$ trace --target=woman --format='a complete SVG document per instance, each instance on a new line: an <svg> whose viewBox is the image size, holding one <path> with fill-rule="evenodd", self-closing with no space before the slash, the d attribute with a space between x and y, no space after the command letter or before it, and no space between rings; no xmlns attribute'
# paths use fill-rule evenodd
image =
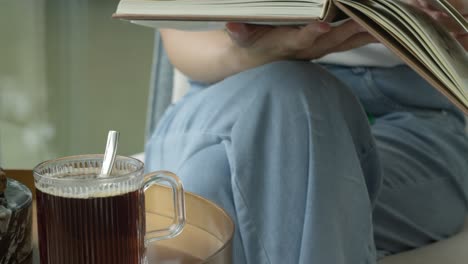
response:
<svg viewBox="0 0 468 264"><path fill-rule="evenodd" d="M468 139L464 131L464 116L433 88L389 52L353 21L348 21L334 28L325 23L314 22L302 28L257 26L228 22L225 31L197 32L183 32L172 30L160 30L171 62L192 80L192 89L182 100L168 109L147 147L147 170L166 169L176 172L182 179L187 189L213 200L227 210L236 224L233 263L323 263L338 264L375 263L379 257L422 246L454 234L461 228L467 209L468 179ZM418 6L440 21L446 22L446 17L428 5L417 2ZM466 46L466 34L457 34L460 42ZM457 2L459 9L464 11L463 2Z"/></svg>

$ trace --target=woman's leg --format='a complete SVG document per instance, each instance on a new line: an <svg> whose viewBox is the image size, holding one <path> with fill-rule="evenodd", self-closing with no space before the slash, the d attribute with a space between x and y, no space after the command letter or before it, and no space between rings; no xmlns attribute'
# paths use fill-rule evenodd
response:
<svg viewBox="0 0 468 264"><path fill-rule="evenodd" d="M200 91L193 93L169 109L155 134L147 145L147 170L165 169L174 171L182 178L187 190L203 195L224 207L236 222L236 234L234 244L234 263L334 263L375 263L375 249L372 226L372 207L375 201L381 179L376 149L366 117L357 100L343 84L317 65L297 62L278 62L241 73Z"/></svg>
<svg viewBox="0 0 468 264"><path fill-rule="evenodd" d="M468 181L468 140L464 132L463 126L459 120L450 114L446 114L439 112L417 113L399 112L380 117L372 128L377 143L379 154L382 160L383 182L373 214L376 245L380 255L388 255L415 248L449 237L459 231L463 224L467 211L466 195L468 191L467 185Z"/></svg>
<svg viewBox="0 0 468 264"><path fill-rule="evenodd" d="M383 180L373 213L375 238L376 246L381 256L416 248L453 235L461 228L467 212L468 174L468 138L465 132L462 116L445 98L413 71L406 66L400 66L392 68L355 68L331 66L326 67L339 78L347 83L369 112L376 115L376 122L372 126L372 133L375 138L383 174Z"/></svg>

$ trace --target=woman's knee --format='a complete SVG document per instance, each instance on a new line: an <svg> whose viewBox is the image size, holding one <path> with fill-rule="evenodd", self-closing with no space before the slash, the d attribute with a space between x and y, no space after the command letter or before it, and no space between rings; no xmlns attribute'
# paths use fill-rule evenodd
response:
<svg viewBox="0 0 468 264"><path fill-rule="evenodd" d="M346 87L337 79L325 69L319 65L310 62L290 61L278 61L239 73L228 78L208 88L206 92L213 98L215 97L222 101L224 100L231 101L235 98L249 102L255 100L257 104L268 99L269 103L284 105L296 105L302 102L316 103L335 105L340 103L340 97L347 97L352 96Z"/></svg>
<svg viewBox="0 0 468 264"><path fill-rule="evenodd" d="M241 116L246 114L246 111L262 113L269 115L280 116L286 120L291 117L301 115L306 115L312 118L342 120L343 111L354 113L361 111L359 104L347 87L325 69L319 65L308 62L290 61L279 61L239 73L198 92L185 102L185 106L183 110L184 116L201 119L204 126L213 126L218 123L231 124Z"/></svg>
<svg viewBox="0 0 468 264"><path fill-rule="evenodd" d="M268 94L274 94L280 96L290 95L307 91L309 92L323 88L328 85L333 84L336 86L337 81L335 77L328 73L325 69L318 65L313 63L301 61L278 61L242 72L227 79L226 81L232 81L236 82L241 86L240 89L244 88L253 90L257 93L262 92Z"/></svg>

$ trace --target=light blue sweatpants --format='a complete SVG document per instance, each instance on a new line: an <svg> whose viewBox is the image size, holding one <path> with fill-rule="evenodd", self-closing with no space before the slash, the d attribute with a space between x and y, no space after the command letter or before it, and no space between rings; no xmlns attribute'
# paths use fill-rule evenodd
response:
<svg viewBox="0 0 468 264"><path fill-rule="evenodd" d="M464 119L444 98L406 66L390 68L353 68L327 65L323 67L307 62L277 62L240 73L208 87L194 85L190 93L179 102L169 108L146 146L146 165L148 171L164 169L173 171L181 177L187 190L207 197L226 209L236 224L233 264L264 264L341 264L376 263L377 257L418 247L451 235L461 228L467 209L468 177L468 140L464 130ZM365 111L376 117L370 126Z"/></svg>

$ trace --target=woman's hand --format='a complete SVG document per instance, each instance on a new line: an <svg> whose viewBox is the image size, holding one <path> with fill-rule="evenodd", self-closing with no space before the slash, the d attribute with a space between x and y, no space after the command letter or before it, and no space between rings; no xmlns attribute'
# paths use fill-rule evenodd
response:
<svg viewBox="0 0 468 264"><path fill-rule="evenodd" d="M226 30L220 30L205 32L186 32L174 30L160 30L162 35L165 47L173 65L193 80L205 83L213 83L245 70L278 60L291 59L307 60L316 59L333 52L343 51L359 47L372 42L377 42L374 38L362 28L352 21L348 21L338 26L331 26L327 23L313 22L303 27L296 27L282 26L276 27L255 25L239 23L226 23ZM413 2L440 20L444 20L443 15L431 12L433 8L429 5L421 4L423 0L405 0ZM448 0L458 3L454 5L466 15L467 0ZM468 34L455 32L457 38L468 50Z"/></svg>
<svg viewBox="0 0 468 264"><path fill-rule="evenodd" d="M303 27L281 26L270 26L239 23L226 23L226 30L233 41L236 45L245 51L248 56L258 59L259 62L266 63L278 60L289 59L307 60L316 59L333 52L343 51L359 47L372 42L376 41L374 38L355 22L350 20L338 26L331 27L328 23L315 21Z"/></svg>

